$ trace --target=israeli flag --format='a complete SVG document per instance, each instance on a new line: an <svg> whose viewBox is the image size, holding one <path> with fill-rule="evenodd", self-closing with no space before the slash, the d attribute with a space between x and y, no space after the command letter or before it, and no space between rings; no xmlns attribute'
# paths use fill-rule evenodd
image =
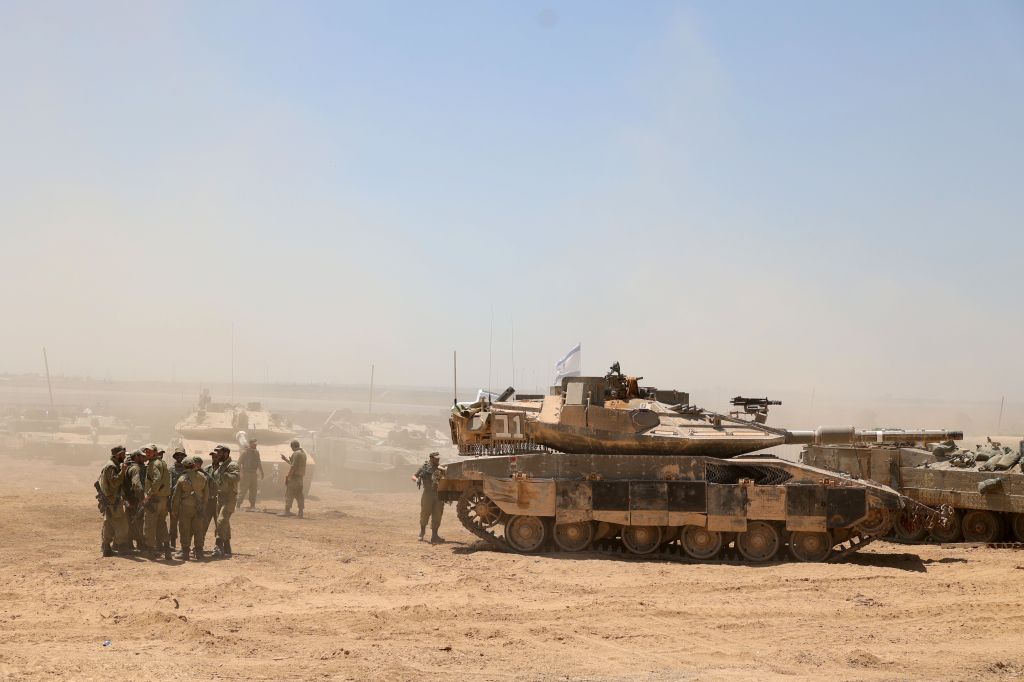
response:
<svg viewBox="0 0 1024 682"><path fill-rule="evenodd" d="M552 385L557 385L563 377L581 376L581 343L577 343L571 350L567 352L563 358L556 363L555 368L555 376Z"/></svg>

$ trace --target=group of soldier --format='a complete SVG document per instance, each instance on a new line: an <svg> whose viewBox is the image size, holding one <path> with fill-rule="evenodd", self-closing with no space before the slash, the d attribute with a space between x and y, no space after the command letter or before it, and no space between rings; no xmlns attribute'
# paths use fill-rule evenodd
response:
<svg viewBox="0 0 1024 682"><path fill-rule="evenodd" d="M205 539L212 521L214 526L215 556L231 557L231 516L248 495L250 508L254 510L259 478L264 476L255 441L250 441L237 463L232 461L230 447L218 444L210 453L211 463L204 468L202 457L189 457L181 446L172 453L174 464L169 467L163 459L165 452L153 443L129 453L123 446L112 447L110 460L105 464L96 483L97 498L103 518L100 549L105 557L138 551L151 558L172 558L172 551L180 540L180 560L204 559ZM299 518L304 514L303 482L306 466L306 455L297 440L292 440L292 456L281 458L290 465L285 480L285 510L282 516L292 516L291 507L297 501Z"/></svg>

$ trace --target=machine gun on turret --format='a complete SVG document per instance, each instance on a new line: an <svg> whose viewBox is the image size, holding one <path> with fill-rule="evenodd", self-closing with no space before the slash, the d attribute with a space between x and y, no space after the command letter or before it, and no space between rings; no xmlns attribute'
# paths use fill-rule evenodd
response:
<svg viewBox="0 0 1024 682"><path fill-rule="evenodd" d="M765 423L767 419L769 405L781 405L782 401L770 400L767 398L747 398L739 396L733 398L730 402L735 407L742 408L742 413L754 416L755 422L760 423ZM739 409L731 413L734 416L739 416L741 412Z"/></svg>

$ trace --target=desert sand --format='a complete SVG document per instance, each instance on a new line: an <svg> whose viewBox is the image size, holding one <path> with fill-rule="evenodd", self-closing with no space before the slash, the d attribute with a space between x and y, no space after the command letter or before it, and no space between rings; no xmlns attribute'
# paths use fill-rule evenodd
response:
<svg viewBox="0 0 1024 682"><path fill-rule="evenodd" d="M762 567L682 564L592 556L516 556L487 551L459 526L450 506L441 530L450 542L436 547L416 541L418 494L349 493L315 483L306 520L280 518L270 513L235 514L233 559L186 563L99 556L100 519L90 489L98 470L0 456L0 679L145 679L353 679L593 680L758 679L1013 679L1024 675L1019 628L1024 612L1024 553L1015 550L955 549L876 542L848 562L839 565L777 564ZM266 511L280 511L281 502L260 502Z"/></svg>

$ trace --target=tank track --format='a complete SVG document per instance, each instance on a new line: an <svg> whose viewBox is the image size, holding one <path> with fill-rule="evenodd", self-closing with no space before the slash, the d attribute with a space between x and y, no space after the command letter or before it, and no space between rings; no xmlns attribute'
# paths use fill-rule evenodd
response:
<svg viewBox="0 0 1024 682"><path fill-rule="evenodd" d="M686 554L677 540L668 543L657 551L639 556L628 551L619 541L612 539L593 542L589 549L565 554L584 556L602 555L641 560L656 560L690 564L757 565L743 558L734 547L723 547L716 558L704 560L693 558ZM464 527L474 535L484 541L493 550L507 553L520 554L507 543L505 538L482 526L473 522L469 512L469 502L474 490L462 495L456 504L457 516ZM824 563L840 563L867 545L883 537L882 535L856 535L838 545ZM776 557L762 564L767 565L792 562L801 563L781 548ZM530 554L534 556L564 552L549 538L548 549Z"/></svg>

